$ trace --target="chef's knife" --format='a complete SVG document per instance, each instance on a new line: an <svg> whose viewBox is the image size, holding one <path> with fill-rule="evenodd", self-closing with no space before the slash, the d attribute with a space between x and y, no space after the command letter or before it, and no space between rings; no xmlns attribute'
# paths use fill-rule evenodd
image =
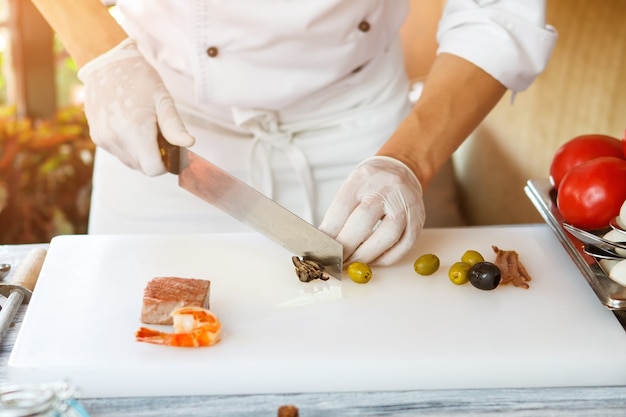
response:
<svg viewBox="0 0 626 417"><path fill-rule="evenodd" d="M341 244L312 225L253 188L189 150L171 144L159 133L158 142L164 164L168 172L178 175L178 185L281 245L294 254L314 260L322 266L324 271L337 279L341 279L343 256L343 248Z"/></svg>
<svg viewBox="0 0 626 417"><path fill-rule="evenodd" d="M27 304L30 300L32 293L34 289L47 252L44 248L33 248L20 263L11 282L9 283L0 283L0 295L8 297L0 313L0 340L11 323L22 303Z"/></svg>

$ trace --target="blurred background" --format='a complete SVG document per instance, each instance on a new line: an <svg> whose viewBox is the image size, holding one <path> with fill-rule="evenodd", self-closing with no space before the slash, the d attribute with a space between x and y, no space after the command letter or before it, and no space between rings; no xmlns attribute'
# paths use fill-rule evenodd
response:
<svg viewBox="0 0 626 417"><path fill-rule="evenodd" d="M0 244L48 242L54 235L86 233L89 211L94 146L89 137L88 127L82 109L82 92L75 65L49 27L29 0L0 0Z"/></svg>
<svg viewBox="0 0 626 417"><path fill-rule="evenodd" d="M456 192L447 194L450 207L456 203L467 225L523 224L544 222L523 191L527 180L548 178L551 159L560 145L578 135L596 133L622 138L626 129L626 23L626 0L547 0L547 22L558 30L559 38L548 66L527 91L517 94L513 102L511 93L507 93L492 112L452 157L453 173L441 172L438 179L440 185L454 180ZM412 79L421 79L428 69L428 59L421 60L414 57L434 57L436 21L446 0L412 0L410 20L423 21L422 29L406 25L403 35L407 57L407 72Z"/></svg>
<svg viewBox="0 0 626 417"><path fill-rule="evenodd" d="M543 222L522 190L528 179L547 178L552 155L561 144L579 134L600 133L620 138L626 126L626 0L548 0L547 21L556 28L560 35L553 57L547 69L527 91L517 95L513 103L509 92L488 117L454 155L450 166L435 183L445 187L449 211L461 213L467 225L513 224ZM0 0L0 244L47 242L58 234L86 233L88 219L94 146L90 140L82 109L81 86L76 77L75 65L29 0ZM412 0L411 12L402 33L407 60L407 73L412 80L419 81L425 77L436 50L435 29L445 0ZM107 2L110 11L115 14L114 2ZM436 225L447 226L445 217Z"/></svg>

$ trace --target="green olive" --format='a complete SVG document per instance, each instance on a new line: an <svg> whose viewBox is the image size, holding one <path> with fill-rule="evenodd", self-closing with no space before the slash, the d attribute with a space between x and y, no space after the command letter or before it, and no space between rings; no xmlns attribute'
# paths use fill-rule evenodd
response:
<svg viewBox="0 0 626 417"><path fill-rule="evenodd" d="M466 284L469 280L469 271L471 268L473 266L466 262L456 262L449 268L448 274L450 281L457 285L461 285Z"/></svg>
<svg viewBox="0 0 626 417"><path fill-rule="evenodd" d="M360 262L354 262L348 265L347 272L348 276L355 282L360 284L364 284L370 281L372 274L371 268L367 264Z"/></svg>
<svg viewBox="0 0 626 417"><path fill-rule="evenodd" d="M463 255L461 258L461 261L467 263L471 265L484 261L484 257L477 251L473 250L467 250Z"/></svg>
<svg viewBox="0 0 626 417"><path fill-rule="evenodd" d="M432 254L424 254L417 258L414 264L414 269L417 274L422 275L431 275L439 269L440 265L440 260L436 255Z"/></svg>

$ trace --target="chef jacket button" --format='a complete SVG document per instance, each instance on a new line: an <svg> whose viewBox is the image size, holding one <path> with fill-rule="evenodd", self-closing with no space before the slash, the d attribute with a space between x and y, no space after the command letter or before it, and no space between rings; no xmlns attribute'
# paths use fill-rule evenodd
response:
<svg viewBox="0 0 626 417"><path fill-rule="evenodd" d="M371 27L370 23L364 20L365 21L361 21L358 26L358 29L363 32L367 32L369 31Z"/></svg>
<svg viewBox="0 0 626 417"><path fill-rule="evenodd" d="M206 52L209 57L213 58L217 56L219 51L217 47L212 46L208 48L207 48Z"/></svg>

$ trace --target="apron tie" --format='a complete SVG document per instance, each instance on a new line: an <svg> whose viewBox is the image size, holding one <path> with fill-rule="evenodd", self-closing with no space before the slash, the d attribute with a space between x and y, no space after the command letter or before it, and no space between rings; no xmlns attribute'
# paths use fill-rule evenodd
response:
<svg viewBox="0 0 626 417"><path fill-rule="evenodd" d="M292 131L282 130L276 112L271 111L248 109L233 108L232 112L234 121L236 125L245 129L252 133L253 139L248 156L249 178L251 185L270 198L274 198L273 175L271 164L272 153L275 148L285 152L289 161L305 191L305 211L302 215L303 219L311 223L314 223L315 185L310 165L303 151L293 143L294 135Z"/></svg>

